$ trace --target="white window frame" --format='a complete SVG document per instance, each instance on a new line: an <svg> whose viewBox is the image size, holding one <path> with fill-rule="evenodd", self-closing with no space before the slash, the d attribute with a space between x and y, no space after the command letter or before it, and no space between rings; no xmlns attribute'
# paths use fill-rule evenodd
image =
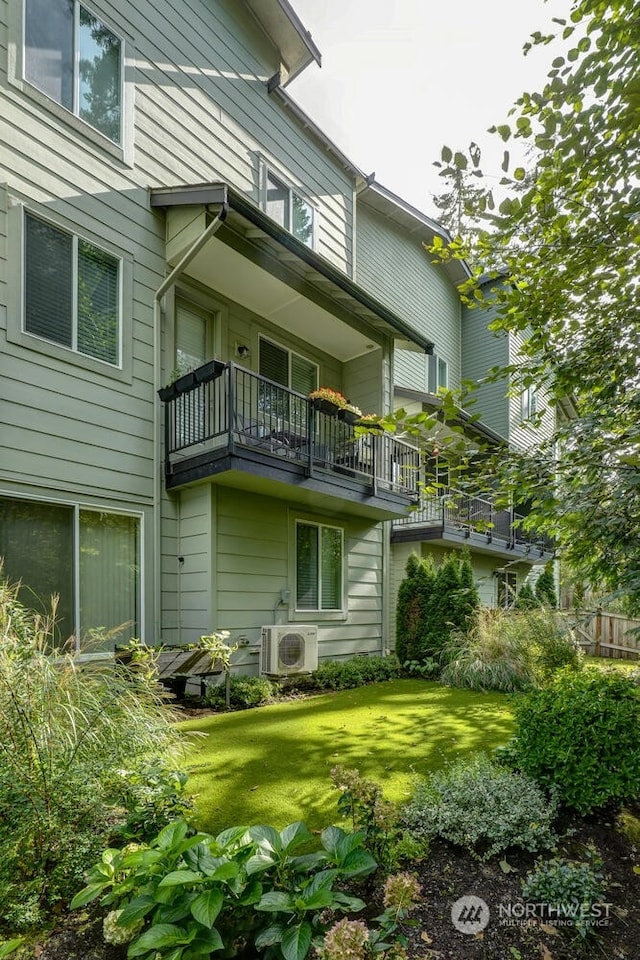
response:
<svg viewBox="0 0 640 960"><path fill-rule="evenodd" d="M120 142L115 142L76 113L68 109L26 78L26 53L25 48L26 26L26 0L18 0L9 4L8 28L9 46L7 73L9 83L53 115L78 132L86 139L130 168L134 167L134 150L135 96L134 69L136 58L134 40L127 34L123 24L114 24L114 11L110 9L106 17L95 0L90 4L75 0L74 19L79 21L79 8L80 4L114 34L121 42L120 71ZM74 60L77 60L78 50L77 37L74 33ZM74 84L75 88L76 69L74 65ZM74 106L76 101L76 95L74 90Z"/></svg>
<svg viewBox="0 0 640 960"><path fill-rule="evenodd" d="M288 209L289 207L288 223L281 225L291 235L310 249L315 250L317 243L318 210L316 205L307 194L298 187L293 185L289 179L267 163L263 163L262 168L260 205L264 212L267 213L268 187L268 181L270 177L288 192L289 196ZM296 236L292 229L293 205L293 199L294 195L310 207L313 213L313 219L311 241L307 243Z"/></svg>
<svg viewBox="0 0 640 960"><path fill-rule="evenodd" d="M346 615L346 602L345 598L346 576L345 528L337 524L308 519L302 516L296 516L292 526L293 565L294 581L292 609L297 619L313 617L315 619L344 619ZM318 541L319 545L323 529L331 529L339 532L341 545L340 594L340 607L332 608L318 607L314 609L309 607L301 608L297 607L298 585L298 568L297 535L299 526L315 527L320 531ZM320 603L322 594L322 576L321 563L318 561L318 598Z"/></svg>
<svg viewBox="0 0 640 960"><path fill-rule="evenodd" d="M528 421L535 417L538 411L538 391L535 385L530 384L522 390L521 401L521 412L523 421Z"/></svg>
<svg viewBox="0 0 640 960"><path fill-rule="evenodd" d="M426 357L426 368L427 392L433 394L437 394L440 389L448 389L449 381L449 366L447 361L438 354L434 353ZM435 366L436 384L432 384L431 370ZM441 378L441 372L445 374Z"/></svg>
<svg viewBox="0 0 640 960"><path fill-rule="evenodd" d="M73 596L74 637L76 653L81 653L81 638L79 634L81 601L80 592L80 512L90 512L128 517L138 521L138 544L139 560L138 583L138 620L139 634L142 639L146 636L145 601L145 519L143 511L116 509L111 506L93 504L44 496L25 496L10 490L0 489L1 499L20 500L36 504L46 504L69 508L72 512L72 530ZM98 653L94 655L97 659L105 655ZM83 657L91 657L91 654L82 654Z"/></svg>
<svg viewBox="0 0 640 960"><path fill-rule="evenodd" d="M123 347L123 259L122 255L97 243L93 239L64 228L44 217L25 209L23 217L22 239L23 243L22 256L22 332L26 336L54 346L111 369L122 369ZM72 343L70 347L55 340L41 336L26 329L26 216L39 221L60 233L72 238ZM117 325L118 329L118 345L116 362L114 363L81 351L77 347L78 308L77 297L78 275L78 245L79 239L114 258L118 263Z"/></svg>

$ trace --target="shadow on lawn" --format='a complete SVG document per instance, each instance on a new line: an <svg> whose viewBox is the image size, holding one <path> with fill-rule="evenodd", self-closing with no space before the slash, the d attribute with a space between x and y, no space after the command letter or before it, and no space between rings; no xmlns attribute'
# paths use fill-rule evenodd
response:
<svg viewBox="0 0 640 960"><path fill-rule="evenodd" d="M446 761L473 750L490 750L509 739L513 726L506 697L458 690L427 681L408 680L388 682L232 714L215 715L182 724L182 730L203 732L190 749L187 764L192 790L197 794L201 826L214 832L233 823L268 822L280 827L296 819L304 819L314 829L336 820L337 793L329 781L329 771L337 764L358 768L362 774L381 783L388 798L397 801L407 797L412 775L440 768Z"/></svg>

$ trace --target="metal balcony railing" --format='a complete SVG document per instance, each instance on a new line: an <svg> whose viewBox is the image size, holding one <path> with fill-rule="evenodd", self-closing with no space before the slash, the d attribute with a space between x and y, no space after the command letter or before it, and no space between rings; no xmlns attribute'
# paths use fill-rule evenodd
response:
<svg viewBox="0 0 640 960"><path fill-rule="evenodd" d="M488 543L496 541L510 549L521 548L539 552L540 556L555 551L552 539L537 533L525 531L520 523L525 517L511 509L498 509L490 499L471 496L459 490L448 489L437 495L423 498L419 507L406 516L393 521L394 529L417 528L421 526L464 534L467 537L481 535Z"/></svg>
<svg viewBox="0 0 640 960"><path fill-rule="evenodd" d="M165 404L165 450L168 463L191 456L199 456L207 449L215 456L251 450L267 457L295 463L306 468L310 474L328 472L364 482L375 492L384 489L414 500L418 499L420 455L416 448L386 433L362 432L346 421L317 409L309 398L234 364L212 361L177 380L159 393Z"/></svg>

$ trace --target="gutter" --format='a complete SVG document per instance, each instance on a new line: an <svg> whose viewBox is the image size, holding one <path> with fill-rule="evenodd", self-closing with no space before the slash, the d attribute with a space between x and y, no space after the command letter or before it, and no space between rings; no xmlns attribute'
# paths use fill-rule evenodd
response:
<svg viewBox="0 0 640 960"><path fill-rule="evenodd" d="M161 371L162 367L161 344L162 301L167 292L177 281L188 265L214 235L222 225L228 213L228 205L225 198L221 204L217 214L201 235L186 252L155 292L153 299L153 364L154 368L153 451L153 573L154 595L154 628L155 642L160 638L161 614L161 518L162 476L160 459L161 441L161 409L158 391L161 387Z"/></svg>
<svg viewBox="0 0 640 960"><path fill-rule="evenodd" d="M248 219L259 228L293 253L316 271L325 277L372 313L382 319L400 334L399 338L414 343L430 356L434 350L434 343L414 330L415 329L370 295L339 269L308 247L279 225L240 194L228 188L230 207Z"/></svg>
<svg viewBox="0 0 640 960"><path fill-rule="evenodd" d="M338 268L304 244L276 222L242 194L223 182L212 183L186 184L170 187L151 188L150 194L152 207L168 208L173 206L210 205L225 201L230 209L236 212L281 246L294 254L297 260L303 262L328 280L376 317L382 320L397 333L396 339L402 339L414 344L430 356L434 350L434 343L416 331L396 314L374 298Z"/></svg>

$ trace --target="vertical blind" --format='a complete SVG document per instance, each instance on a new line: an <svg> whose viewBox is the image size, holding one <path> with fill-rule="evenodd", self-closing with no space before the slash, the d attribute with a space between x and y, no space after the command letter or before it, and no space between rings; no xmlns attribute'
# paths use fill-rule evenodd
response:
<svg viewBox="0 0 640 960"><path fill-rule="evenodd" d="M80 540L79 554L80 610L80 635L85 638L99 627L109 632L123 625L122 638L126 640L138 634L139 584L138 518L91 511L81 510L79 521ZM90 646L91 650L113 649L114 636L98 642L94 639Z"/></svg>
<svg viewBox="0 0 640 960"><path fill-rule="evenodd" d="M93 630L109 631L126 623L125 639L138 633L140 612L140 565L139 522L136 517L79 509L79 540L76 546L74 534L76 507L0 497L0 556L4 557L5 573L9 580L21 582L19 599L27 607L46 614L51 611L51 595L59 596L54 641L59 645L78 632L85 641ZM75 583L76 563L78 561L80 624L75 623ZM110 637L101 645L107 649L113 649L114 638ZM91 650L99 650L102 646L93 644Z"/></svg>

